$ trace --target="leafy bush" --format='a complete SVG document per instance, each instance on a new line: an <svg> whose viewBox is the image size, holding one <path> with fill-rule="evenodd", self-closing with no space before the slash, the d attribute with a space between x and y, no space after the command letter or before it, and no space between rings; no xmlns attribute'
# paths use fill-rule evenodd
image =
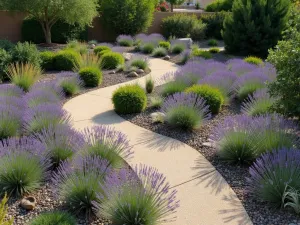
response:
<svg viewBox="0 0 300 225"><path fill-rule="evenodd" d="M113 128L108 126L95 126L89 129L85 129L84 132L86 146L81 154L85 156L95 157L99 157L107 161L110 166L114 168L120 168L124 166L125 160L130 158L132 154L131 147L127 137L124 133L117 131Z"/></svg>
<svg viewBox="0 0 300 225"><path fill-rule="evenodd" d="M9 40L1 39L0 40L0 49L4 49L5 51L9 51L13 49L15 45L11 42Z"/></svg>
<svg viewBox="0 0 300 225"><path fill-rule="evenodd" d="M171 46L170 42L165 41L161 41L160 43L159 41L159 47L162 47L166 49L167 50L169 50Z"/></svg>
<svg viewBox="0 0 300 225"><path fill-rule="evenodd" d="M117 68L118 65L120 65L124 64L125 60L122 54L120 53L113 52L110 52L103 54L101 58L102 67L105 69L113 69Z"/></svg>
<svg viewBox="0 0 300 225"><path fill-rule="evenodd" d="M155 57L163 57L167 55L168 54L167 50L163 47L156 47L153 51L152 55Z"/></svg>
<svg viewBox="0 0 300 225"><path fill-rule="evenodd" d="M146 78L146 86L145 84L146 88L147 93L152 93L154 88L154 81L152 77L148 77L150 78Z"/></svg>
<svg viewBox="0 0 300 225"><path fill-rule="evenodd" d="M206 24L202 23L202 21L198 19L195 15L191 16L186 14L176 14L174 15L163 19L162 26L163 34L166 38L173 37L181 38L190 37L194 40L200 40L204 39L205 35L206 28Z"/></svg>
<svg viewBox="0 0 300 225"><path fill-rule="evenodd" d="M274 106L275 110L286 115L300 118L300 109L299 104L300 100L299 91L299 65L298 61L300 54L300 35L298 32L294 38L287 41L283 41L279 42L277 48L274 50L270 50L270 53L268 57L268 61L272 63L276 68L278 74L275 81L270 83L268 86L271 96L276 97L276 102Z"/></svg>
<svg viewBox="0 0 300 225"><path fill-rule="evenodd" d="M54 58L54 65L56 70L68 71L74 69L75 65L77 65L80 59L80 54L76 52L73 50L62 50L57 53Z"/></svg>
<svg viewBox="0 0 300 225"><path fill-rule="evenodd" d="M12 58L10 54L11 53L9 53L5 50L4 49L0 49L0 81L7 81L9 80L9 76L8 78L6 71L7 67L11 62Z"/></svg>
<svg viewBox="0 0 300 225"><path fill-rule="evenodd" d="M143 44L141 47L141 51L145 54L152 54L155 48L155 45L154 44L150 42L150 43Z"/></svg>
<svg viewBox="0 0 300 225"><path fill-rule="evenodd" d="M40 64L40 54L36 46L33 44L27 42L21 43L19 42L12 51L12 61L16 63L16 62L23 63L29 63L39 67Z"/></svg>
<svg viewBox="0 0 300 225"><path fill-rule="evenodd" d="M212 57L211 53L208 51L203 50L199 49L195 50L192 52L192 55L197 57L201 57L205 59L211 59Z"/></svg>
<svg viewBox="0 0 300 225"><path fill-rule="evenodd" d="M44 156L43 152L45 147L40 143L31 139L25 138L20 140L16 139L11 139L4 143L1 149L0 168L0 193L3 194L6 192L14 196L21 196L25 194L29 193L39 188L43 182L47 177L50 164Z"/></svg>
<svg viewBox="0 0 300 225"><path fill-rule="evenodd" d="M133 46L134 42L133 38L131 37L133 36L127 35L119 35L117 38L117 43L121 46L123 46L128 47Z"/></svg>
<svg viewBox="0 0 300 225"><path fill-rule="evenodd" d="M139 85L135 84L136 85L126 85L119 88L113 93L113 97L112 99L114 106L116 112L123 114L139 113L143 111L146 107L147 103L147 97L145 92Z"/></svg>
<svg viewBox="0 0 300 225"><path fill-rule="evenodd" d="M87 87L95 87L99 86L102 82L102 73L100 69L92 67L83 67L79 72L80 79L82 80L86 88Z"/></svg>
<svg viewBox="0 0 300 225"><path fill-rule="evenodd" d="M8 208L6 204L8 200L7 195L5 194L1 201L0 206L0 224L3 225L13 225L14 219L15 218L12 218L7 221L8 220L4 221L5 217L6 219L7 210Z"/></svg>
<svg viewBox="0 0 300 225"><path fill-rule="evenodd" d="M216 53L219 53L220 51L221 50L217 47L213 47L215 48L211 48L210 47L209 52L214 54Z"/></svg>
<svg viewBox="0 0 300 225"><path fill-rule="evenodd" d="M186 46L183 44L178 43L173 45L172 44L171 51L173 54L179 54L183 52L185 50Z"/></svg>
<svg viewBox="0 0 300 225"><path fill-rule="evenodd" d="M211 3L206 6L205 11L210 12L216 12L227 11L231 11L234 0L215 0L215 1Z"/></svg>
<svg viewBox="0 0 300 225"><path fill-rule="evenodd" d="M226 12L222 11L224 12L219 12L211 14L203 14L201 15L201 19L203 22L203 23L207 24L206 35L207 37L211 38L215 38L221 40L222 38L221 30L223 29L223 25L226 15L230 13Z"/></svg>
<svg viewBox="0 0 300 225"><path fill-rule="evenodd" d="M55 53L51 51L44 51L46 52L42 52L40 53L41 63L41 68L45 70L50 70L54 69L54 63Z"/></svg>
<svg viewBox="0 0 300 225"><path fill-rule="evenodd" d="M244 57L244 61L251 64L257 65L259 66L264 64L262 59L254 56L250 56L245 58Z"/></svg>
<svg viewBox="0 0 300 225"><path fill-rule="evenodd" d="M268 54L268 49L273 48L281 37L282 31L286 28L287 16L290 6L290 0L275 0L271 2L265 0L261 1L251 0L246 2L242 0L238 0L233 2L232 14L228 14L224 22L223 36L226 50L230 53L238 53L244 55L256 55L264 57ZM236 25L238 22L239 26Z"/></svg>
<svg viewBox="0 0 300 225"><path fill-rule="evenodd" d="M155 1L150 0L128 0L124 1L116 0L108 0L101 3L100 10L104 22L110 29L114 31L117 35L124 34L134 35L140 32L146 31L151 24L154 10L155 6Z"/></svg>
<svg viewBox="0 0 300 225"><path fill-rule="evenodd" d="M77 24L72 25L61 21L59 21L55 23L51 29L52 38L52 42L55 43L66 43L70 40L83 40L81 41L87 40L87 27L82 27ZM29 18L24 20L22 26L22 40L25 41L32 42L37 44L41 43L45 43L45 40L44 33L41 26L39 22L34 19Z"/></svg>
<svg viewBox="0 0 300 225"><path fill-rule="evenodd" d="M8 67L7 70L8 75L11 81L16 85L21 88L26 92L30 91L29 90L32 86L37 81L41 74L41 72L40 68L32 64L22 64L16 63L15 65L13 64Z"/></svg>
<svg viewBox="0 0 300 225"><path fill-rule="evenodd" d="M218 44L217 40L213 39L209 39L208 41L208 45L211 46L218 46Z"/></svg>
<svg viewBox="0 0 300 225"><path fill-rule="evenodd" d="M179 92L183 92L188 86L186 83L179 81L172 81L167 83L162 86L161 95L164 97L166 97L174 94Z"/></svg>
<svg viewBox="0 0 300 225"><path fill-rule="evenodd" d="M138 221L143 221L143 224L149 225L150 224L159 224L173 220L172 219L172 215L179 206L179 202L176 197L176 190L170 190L170 185L165 181L165 177L154 168L143 166L138 166L134 171L134 173L129 173L128 170L121 170L120 174L125 175L123 176L116 174L105 183L103 193L98 193L98 199L104 199L101 203L95 203L96 213L99 217L103 217L103 216L114 224L134 224Z"/></svg>
<svg viewBox="0 0 300 225"><path fill-rule="evenodd" d="M277 208L282 207L285 202L283 201L285 193L288 191L296 190L300 190L300 181L299 177L300 161L300 151L291 149L284 148L277 151L275 149L273 152L265 154L258 158L254 164L249 168L250 176L247 180L249 184L249 188L254 195L260 200L266 201L270 203Z"/></svg>
<svg viewBox="0 0 300 225"><path fill-rule="evenodd" d="M52 212L50 213L45 213L41 214L35 218L30 222L30 225L42 225L40 224L47 225L59 224L64 225L77 225L76 220L71 214L64 212Z"/></svg>
<svg viewBox="0 0 300 225"><path fill-rule="evenodd" d="M188 93L192 93L196 94L199 97L204 99L206 103L209 107L209 110L214 114L218 113L220 110L224 102L224 98L222 93L219 89L212 87L209 85L195 85L185 90Z"/></svg>
<svg viewBox="0 0 300 225"><path fill-rule="evenodd" d="M103 51L107 50L111 50L112 49L108 46L98 46L94 48L94 53L97 55Z"/></svg>
<svg viewBox="0 0 300 225"><path fill-rule="evenodd" d="M178 127L184 129L195 129L200 127L206 119L208 119L210 116L208 108L205 103L205 100L192 93L175 93L174 95L170 96L165 99L161 109L166 116L165 121L173 126Z"/></svg>

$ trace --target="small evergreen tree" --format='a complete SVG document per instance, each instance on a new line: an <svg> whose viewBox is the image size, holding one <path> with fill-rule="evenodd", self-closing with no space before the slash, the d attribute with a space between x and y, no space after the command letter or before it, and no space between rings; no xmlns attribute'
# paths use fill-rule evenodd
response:
<svg viewBox="0 0 300 225"><path fill-rule="evenodd" d="M232 13L227 15L224 22L224 29L222 33L225 44L226 50L231 53L238 53L244 55L256 55L266 57L269 48L273 48L281 37L282 32L286 27L287 21L287 17L291 3L290 0L235 0L233 4Z"/></svg>

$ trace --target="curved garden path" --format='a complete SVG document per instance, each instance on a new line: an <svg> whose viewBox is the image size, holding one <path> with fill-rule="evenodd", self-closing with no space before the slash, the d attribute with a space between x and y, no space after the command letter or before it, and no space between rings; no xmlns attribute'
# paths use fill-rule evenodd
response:
<svg viewBox="0 0 300 225"><path fill-rule="evenodd" d="M198 151L179 141L158 134L135 125L118 116L114 111L111 101L112 92L124 83L89 92L74 98L67 102L63 107L72 115L74 122L74 127L79 130L89 126L100 125L112 125L117 129L127 134L134 151L134 157L127 163L134 165L142 163L156 168L165 174L172 187L175 187L178 191L177 197L180 199L180 207L177 213L177 220L173 222L168 223L168 225L220 225L224 224L233 225L250 225L252 224L245 210L236 195L221 175L216 170ZM176 70L177 66L175 64L159 59L150 59L151 76L155 79L161 77L164 73ZM145 83L145 77L130 82L138 82L143 86Z"/></svg>

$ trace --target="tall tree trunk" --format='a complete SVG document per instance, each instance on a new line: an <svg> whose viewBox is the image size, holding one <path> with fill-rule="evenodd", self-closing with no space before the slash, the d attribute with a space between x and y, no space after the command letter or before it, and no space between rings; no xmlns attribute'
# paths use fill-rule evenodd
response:
<svg viewBox="0 0 300 225"><path fill-rule="evenodd" d="M46 44L50 44L52 43L51 34L51 26L46 22L41 22L41 25L43 30L46 43Z"/></svg>
<svg viewBox="0 0 300 225"><path fill-rule="evenodd" d="M174 5L172 3L171 6L171 12L173 12Z"/></svg>

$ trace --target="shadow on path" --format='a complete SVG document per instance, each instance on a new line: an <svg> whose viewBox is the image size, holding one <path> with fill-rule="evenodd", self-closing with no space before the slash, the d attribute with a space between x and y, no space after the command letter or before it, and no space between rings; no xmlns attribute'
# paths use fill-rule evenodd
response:
<svg viewBox="0 0 300 225"><path fill-rule="evenodd" d="M101 125L99 124L106 125L111 125L120 123L124 122L124 119L117 115L114 111L115 110L110 110L105 112L104 112L97 115L93 117L92 118L91 120L95 123Z"/></svg>

